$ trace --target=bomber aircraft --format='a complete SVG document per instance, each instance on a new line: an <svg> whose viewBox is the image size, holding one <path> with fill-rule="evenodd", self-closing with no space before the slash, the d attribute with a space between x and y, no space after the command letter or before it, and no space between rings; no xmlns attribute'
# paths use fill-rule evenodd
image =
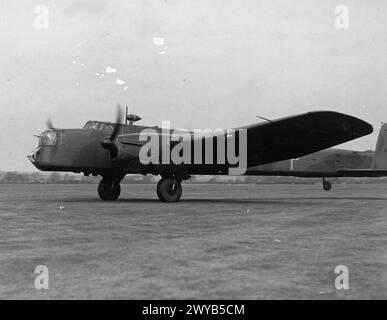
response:
<svg viewBox="0 0 387 320"><path fill-rule="evenodd" d="M376 145L375 150L360 151L331 148L317 152L295 159L291 159L253 167L247 169L246 174L250 175L265 176L290 176L308 178L322 178L323 182L323 189L328 192L332 187L332 183L325 179L331 177L383 177L387 176L387 124L383 123L381 127Z"/></svg>
<svg viewBox="0 0 387 320"><path fill-rule="evenodd" d="M122 112L119 106L115 123L100 121L87 121L83 128L75 129L60 129L47 122L48 129L39 135L39 146L27 156L35 167L44 171L65 171L103 177L98 186L98 194L102 200L116 200L121 193L120 182L126 174L150 174L162 176L157 185L157 196L163 202L178 202L182 193L181 182L190 178L191 175L219 175L238 174L255 175L255 170L249 172L249 168L278 161L297 158L353 140L371 133L373 129L369 123L349 115L332 111L314 111L302 114L254 124L227 130L196 136L194 131L165 129L155 126L141 126L133 123L141 119L138 115L126 114L125 124L121 123ZM164 155L166 159L177 158L180 162L164 161ZM246 158L241 167L243 156ZM192 138L186 140L187 135ZM156 148L149 148L150 144ZM228 157L231 153L235 157Z"/></svg>

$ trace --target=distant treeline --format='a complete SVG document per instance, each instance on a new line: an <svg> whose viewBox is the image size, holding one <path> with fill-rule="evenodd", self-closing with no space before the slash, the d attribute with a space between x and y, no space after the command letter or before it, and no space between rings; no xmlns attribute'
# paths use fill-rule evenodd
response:
<svg viewBox="0 0 387 320"><path fill-rule="evenodd" d="M66 174L68 173L63 174L55 172L47 173L35 172L31 173L12 171L14 172L5 172L1 173L0 178L0 183L63 183L90 183L90 181L85 179L88 178L80 175L79 176L72 174Z"/></svg>
<svg viewBox="0 0 387 320"><path fill-rule="evenodd" d="M81 174L61 173L55 172L45 173L47 172L37 172L29 173L12 171L14 172L4 172L0 173L0 183L25 183L38 184L42 183L63 184L89 184L98 183L102 177L88 176L84 176ZM139 176L135 175L128 179L128 175L124 180L123 183L152 183L153 181L152 176Z"/></svg>
<svg viewBox="0 0 387 320"><path fill-rule="evenodd" d="M50 172L20 172L14 171L12 172L0 172L0 184L39 184L43 183L62 184L94 184L100 181L102 177L86 177L81 174ZM321 178L301 178L291 177L253 176L192 176L188 183L232 184L290 184L294 183L301 184L309 184L321 182ZM126 175L122 182L124 184L152 184L157 183L159 177L151 175L144 176L142 175ZM346 183L387 183L387 178L346 178L342 179L336 178L330 178L329 180L335 183L339 183L342 181Z"/></svg>

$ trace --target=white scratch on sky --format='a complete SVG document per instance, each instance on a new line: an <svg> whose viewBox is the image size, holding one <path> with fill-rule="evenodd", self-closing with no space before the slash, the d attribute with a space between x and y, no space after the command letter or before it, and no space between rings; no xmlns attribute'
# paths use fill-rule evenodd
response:
<svg viewBox="0 0 387 320"><path fill-rule="evenodd" d="M116 84L120 85L121 86L125 84L127 82L125 81L120 79L116 79Z"/></svg>
<svg viewBox="0 0 387 320"><path fill-rule="evenodd" d="M161 46L165 44L164 38L160 37L154 37L153 39L153 43L157 46Z"/></svg>
<svg viewBox="0 0 387 320"><path fill-rule="evenodd" d="M117 71L117 69L110 66L107 66L105 70L106 73L116 73Z"/></svg>

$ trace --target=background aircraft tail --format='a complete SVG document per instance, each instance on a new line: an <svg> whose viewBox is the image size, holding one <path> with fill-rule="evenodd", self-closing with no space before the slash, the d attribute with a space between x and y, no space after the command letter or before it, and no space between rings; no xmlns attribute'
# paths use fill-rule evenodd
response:
<svg viewBox="0 0 387 320"><path fill-rule="evenodd" d="M381 127L375 149L375 153L372 164L371 169L379 170L382 169L387 169L387 124L383 124Z"/></svg>

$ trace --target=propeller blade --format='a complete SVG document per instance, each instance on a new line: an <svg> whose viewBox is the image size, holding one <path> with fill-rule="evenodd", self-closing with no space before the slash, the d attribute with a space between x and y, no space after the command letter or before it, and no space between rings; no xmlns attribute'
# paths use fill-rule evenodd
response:
<svg viewBox="0 0 387 320"><path fill-rule="evenodd" d="M46 126L50 129L54 129L54 127L50 118L48 118L46 122Z"/></svg>
<svg viewBox="0 0 387 320"><path fill-rule="evenodd" d="M115 121L113 130L109 138L105 138L100 142L102 147L108 150L109 150L111 159L113 159L117 156L118 152L118 148L115 142L115 140L121 126L122 114L122 108L120 104L117 104L117 108L116 121Z"/></svg>
<svg viewBox="0 0 387 320"><path fill-rule="evenodd" d="M110 141L116 140L115 139L117 135L121 125L122 115L122 108L120 104L117 104L116 122L115 120L115 122L113 131L110 137Z"/></svg>

